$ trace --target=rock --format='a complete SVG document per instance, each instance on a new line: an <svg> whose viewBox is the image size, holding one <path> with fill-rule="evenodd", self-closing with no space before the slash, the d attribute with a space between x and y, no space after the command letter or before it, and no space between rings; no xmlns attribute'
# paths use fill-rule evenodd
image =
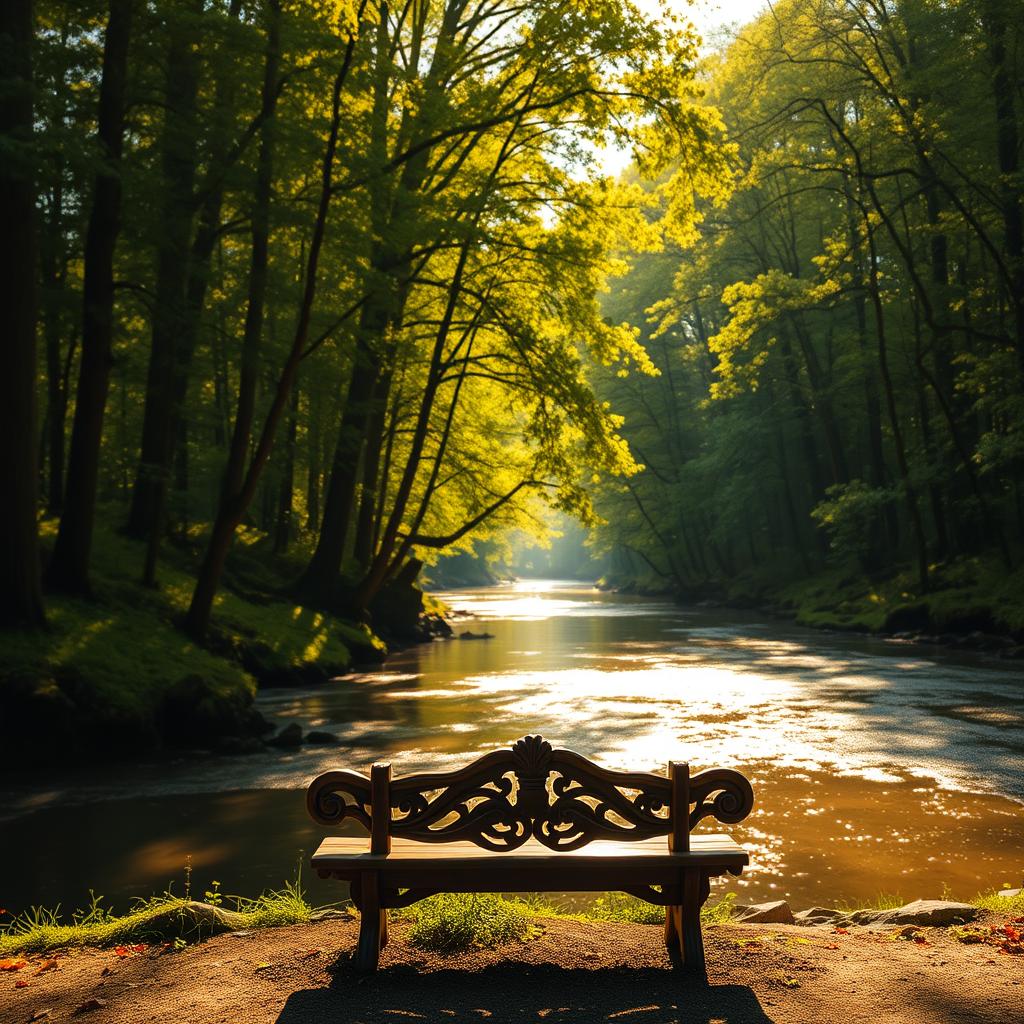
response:
<svg viewBox="0 0 1024 1024"><path fill-rule="evenodd" d="M170 905L145 923L145 939L150 942L161 941L172 941L178 937L193 940L242 928L246 921L245 915L224 908L197 901L190 901Z"/></svg>
<svg viewBox="0 0 1024 1024"><path fill-rule="evenodd" d="M302 744L303 736L302 727L297 723L290 723L274 736L266 741L269 745L277 747L290 748L298 747Z"/></svg>
<svg viewBox="0 0 1024 1024"><path fill-rule="evenodd" d="M733 910L733 920L746 923L781 924L795 924L795 919L787 901L782 900L747 906L735 906Z"/></svg>
<svg viewBox="0 0 1024 1024"><path fill-rule="evenodd" d="M229 755L240 755L256 753L263 751L265 746L263 742L257 738L252 736L245 737L233 736L228 736L221 739L217 744L216 749L218 753Z"/></svg>
<svg viewBox="0 0 1024 1024"><path fill-rule="evenodd" d="M890 634L925 631L930 627L930 614L927 604L920 603L918 604L909 604L898 607L889 612L882 627L882 632Z"/></svg>
<svg viewBox="0 0 1024 1024"><path fill-rule="evenodd" d="M1011 899L1017 898L1024 893L1024 889L1020 888L1012 888L999 891L996 895L1000 898Z"/></svg>
<svg viewBox="0 0 1024 1024"><path fill-rule="evenodd" d="M102 1009L108 1005L105 999L97 997L92 997L77 1006L73 1012L75 1015Z"/></svg>
<svg viewBox="0 0 1024 1024"><path fill-rule="evenodd" d="M805 925L814 925L834 922L842 918L843 914L839 911L825 908L816 907L801 911L792 914L796 924Z"/></svg>
<svg viewBox="0 0 1024 1024"><path fill-rule="evenodd" d="M493 639L494 635L486 632L478 634L468 630L459 634L459 640L482 640Z"/></svg>
<svg viewBox="0 0 1024 1024"><path fill-rule="evenodd" d="M879 911L867 910L857 911L849 915L850 922L857 924L944 926L963 923L976 919L980 913L979 909L971 905L941 900L918 900L895 909Z"/></svg>
<svg viewBox="0 0 1024 1024"><path fill-rule="evenodd" d="M351 920L353 915L346 910L331 908L323 908L311 912L309 921L340 920Z"/></svg>
<svg viewBox="0 0 1024 1024"><path fill-rule="evenodd" d="M331 732L313 730L306 734L304 742L310 745L334 745L338 743L338 736Z"/></svg>

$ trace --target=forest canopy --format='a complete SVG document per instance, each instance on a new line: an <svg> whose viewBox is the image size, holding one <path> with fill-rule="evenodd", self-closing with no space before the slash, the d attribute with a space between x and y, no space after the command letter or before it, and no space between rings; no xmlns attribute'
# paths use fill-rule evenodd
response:
<svg viewBox="0 0 1024 1024"><path fill-rule="evenodd" d="M39 623L44 615L35 548L36 505L58 525L42 571L47 592L89 596L97 518L144 542L138 578L158 586L168 543L197 547L196 583L183 625L196 639L205 636L232 542L239 528L258 528L279 556L297 543L302 563L282 585L306 602L363 617L381 588L412 564L535 519L539 501L593 522L590 483L639 469L619 432L621 418L593 390L592 367L653 371L635 327L604 318L598 296L632 249L657 249L663 229L684 238L727 176L717 116L696 82L696 36L612 0L340 2L125 0L87 4L20 0L5 6L5 90L21 104L3 126L15 182L6 216L35 238L38 259L19 253L4 280L11 302L24 306L24 322L8 322L7 342L22 362L4 385L17 394L17 428L8 431L8 479L18 479L5 538L4 618ZM598 155L607 146L632 147L654 190L603 174ZM39 390L39 425L27 402Z"/></svg>
<svg viewBox="0 0 1024 1024"><path fill-rule="evenodd" d="M1020 128L1023 10L1018 0L783 0L714 50L703 48L683 16L610 0L320 0L9 0L0 16L4 340L7 363L0 400L5 501L0 560L3 622L41 626L53 600L104 600L95 584L97 531L134 539L135 577L148 589L187 565L191 589L173 624L206 642L238 537L265 556L260 588L364 622L389 586L414 580L422 565L520 530L543 534L545 508L578 518L616 577L688 594L739 584L759 591L835 569L842 579L890 580L908 601L959 582L1010 584L1019 558L1024 352L1024 233ZM632 164L619 176L605 171L605 152L628 151Z"/></svg>

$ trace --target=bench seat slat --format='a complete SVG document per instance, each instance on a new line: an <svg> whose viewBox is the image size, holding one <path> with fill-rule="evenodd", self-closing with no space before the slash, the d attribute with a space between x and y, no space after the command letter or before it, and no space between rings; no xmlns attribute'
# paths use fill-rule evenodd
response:
<svg viewBox="0 0 1024 1024"><path fill-rule="evenodd" d="M663 837L634 842L596 841L576 850L555 852L533 841L506 855L489 851L468 842L457 842L434 845L395 838L390 855L369 854L367 839L358 837L327 837L311 859L315 869L352 866L354 861L363 867L384 870L400 870L403 866L432 867L456 867L459 863L470 864L477 870L506 871L512 866L539 870L566 866L566 860L593 864L613 857L617 861L641 862L652 867L680 867L688 864L745 865L749 863L748 853L725 834L692 835L690 852L675 853L668 851Z"/></svg>

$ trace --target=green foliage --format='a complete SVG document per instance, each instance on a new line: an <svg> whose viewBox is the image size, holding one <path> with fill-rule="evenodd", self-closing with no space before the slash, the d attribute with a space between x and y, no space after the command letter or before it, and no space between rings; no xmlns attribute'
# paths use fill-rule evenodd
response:
<svg viewBox="0 0 1024 1024"><path fill-rule="evenodd" d="M964 558L931 565L931 587L922 593L912 567L902 565L885 578L872 583L853 565L829 570L774 589L767 594L782 607L793 611L800 623L819 627L871 631L916 629L938 634L970 630L1014 632L1024 627L1024 568L1008 572L997 558ZM899 623L910 615L909 625Z"/></svg>
<svg viewBox="0 0 1024 1024"><path fill-rule="evenodd" d="M245 731L245 717L260 680L325 679L348 669L355 649L365 658L381 656L385 645L366 628L261 592L248 591L246 597L225 589L218 596L218 630L207 647L192 642L177 628L189 600L192 585L190 553L171 548L157 590L140 586L137 576L143 545L105 525L96 530L92 598L54 596L49 603L49 626L44 634L0 631L0 693L6 694L9 715L18 714L41 758L54 755L35 743L40 729L70 749L83 751L102 748L144 749L162 741L212 743L221 735ZM181 723L181 735L160 735L178 727L165 714L169 704L181 705L190 722ZM53 533L54 521L43 521L44 538Z"/></svg>
<svg viewBox="0 0 1024 1024"><path fill-rule="evenodd" d="M1024 891L1012 897L1002 897L998 895L1000 889L993 889L978 894L971 902L976 906L997 914L1004 914L1008 917L1016 918L1024 915ZM1021 879L1013 884L1007 883L1005 888L1021 888Z"/></svg>
<svg viewBox="0 0 1024 1024"><path fill-rule="evenodd" d="M101 905L103 898L93 895L89 907L73 913L69 922L62 919L59 907L53 910L35 907L12 919L0 922L0 956L22 953L40 953L68 947L171 943L176 950L184 943L198 941L217 931L282 926L309 922L313 909L306 900L300 881L286 884L281 890L268 891L253 899L219 894L206 905L216 911L223 904L226 912L222 919L188 900L169 893L138 902L137 906L124 915L116 915Z"/></svg>
<svg viewBox="0 0 1024 1024"><path fill-rule="evenodd" d="M599 920L615 921L639 924L654 924L663 923L665 919L664 908L647 902L628 894L616 892L609 892L598 897L587 912L590 917Z"/></svg>
<svg viewBox="0 0 1024 1024"><path fill-rule="evenodd" d="M517 901L511 901L494 894L439 894L413 905L407 913L412 922L409 934L412 944L429 951L445 954L457 953L474 947L490 947L514 941L524 941L536 934L531 913L525 905Z"/></svg>
<svg viewBox="0 0 1024 1024"><path fill-rule="evenodd" d="M826 490L826 498L811 509L810 516L825 532L829 538L831 549L839 559L854 557L864 562L868 560L877 544L884 511L894 500L893 490L889 488L872 487L857 478L846 484L833 485Z"/></svg>

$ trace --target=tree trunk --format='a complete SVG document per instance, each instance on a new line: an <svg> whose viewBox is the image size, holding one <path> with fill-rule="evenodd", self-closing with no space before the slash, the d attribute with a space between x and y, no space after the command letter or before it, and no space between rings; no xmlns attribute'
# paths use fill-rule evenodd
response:
<svg viewBox="0 0 1024 1024"><path fill-rule="evenodd" d="M352 62L356 40L354 36L349 39L342 66L335 79L332 92L332 117L322 163L320 194L306 268L304 288L292 346L284 365L253 456L238 490L233 493L224 489L186 618L186 631L200 639L207 631L214 601L235 530L253 499L260 479L271 453L277 429L290 395L307 342L317 282L319 261L333 188L333 168L341 119L341 96ZM271 79L270 66L276 67L277 34L279 30L280 8L276 0L270 0L271 23L268 32L267 68L264 81L264 103L268 101L267 82ZM254 260L257 245L254 237Z"/></svg>
<svg viewBox="0 0 1024 1024"><path fill-rule="evenodd" d="M64 508L52 558L47 573L47 586L73 593L87 593L103 427L111 372L114 294L114 252L121 225L121 186L120 167L123 148L126 73L134 0L111 0L104 46L103 72L100 89L97 137L105 161L95 177L93 202L85 241L81 353Z"/></svg>
<svg viewBox="0 0 1024 1024"><path fill-rule="evenodd" d="M1014 337L1019 369L1024 376L1024 211L1022 207L1022 185L1020 181L1020 151L1015 98L1019 83L1015 78L1011 56L1007 52L1007 21L1003 3L999 0L985 0L982 18L987 38L992 74L992 90L996 110L997 154L1000 172L999 197L1004 229L1004 241L1011 284L1010 300L1014 316Z"/></svg>
<svg viewBox="0 0 1024 1024"><path fill-rule="evenodd" d="M4 372L0 377L0 478L3 482L4 499L0 504L0 626L41 626L44 622L38 544L37 514L36 405L36 249L32 82L33 8L31 0L6 0L0 6L0 136L5 154L0 161L0 307L3 311L2 355Z"/></svg>
<svg viewBox="0 0 1024 1024"><path fill-rule="evenodd" d="M919 586L922 592L927 591L929 584L927 545L923 524L916 493L911 480L904 441L896 404L894 390L889 368L884 312L881 296L878 271L878 262L873 233L869 227L868 233L869 249L870 296L875 311L879 366L897 461L916 546L916 556Z"/></svg>
<svg viewBox="0 0 1024 1024"><path fill-rule="evenodd" d="M187 329L186 292L189 276L189 253L194 208L193 193L196 171L196 136L195 125L199 70L199 54L194 23L202 9L202 0L190 0L182 20L170 23L165 84L166 111L161 146L161 159L164 195L157 228L157 266L150 355L147 376L140 457L127 528L131 535L148 538L150 551L144 573L145 583L155 582L155 556L162 527L174 437L173 422L178 340Z"/></svg>
<svg viewBox="0 0 1024 1024"><path fill-rule="evenodd" d="M273 548L274 554L282 554L286 552L292 536L295 454L299 403L299 388L297 382L292 393L292 399L284 452L284 462L279 489Z"/></svg>
<svg viewBox="0 0 1024 1024"><path fill-rule="evenodd" d="M58 157L55 183L46 203L48 218L41 240L42 301L41 310L45 348L47 402L43 428L45 456L46 472L46 511L53 516L59 514L62 507L64 488L66 414L68 403L67 382L62 354L62 339L67 328L65 313L67 256L64 238L64 205L62 177L64 161ZM69 340L68 355L73 351L74 345Z"/></svg>

